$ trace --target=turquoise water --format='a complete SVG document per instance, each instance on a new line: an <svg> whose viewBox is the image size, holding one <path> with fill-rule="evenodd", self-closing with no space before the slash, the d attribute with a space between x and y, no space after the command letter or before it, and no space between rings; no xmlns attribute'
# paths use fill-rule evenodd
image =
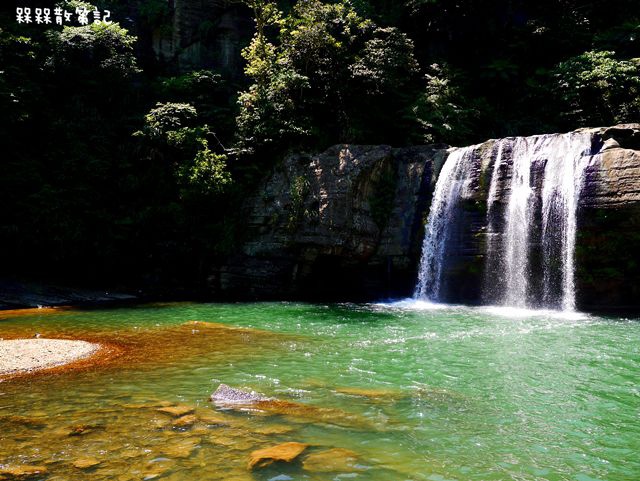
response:
<svg viewBox="0 0 640 481"><path fill-rule="evenodd" d="M640 480L640 322L636 319L575 316L451 306L408 304L316 305L288 303L232 304L169 304L98 310L75 310L7 315L0 322L0 337L66 337L118 344L123 353L105 362L79 369L0 382L0 465L46 465L46 479L162 479L179 480L266 479L459 480ZM233 412L212 405L207 399L220 382L312 407L307 413ZM250 472L245 465L251 451L291 440L312 445L297 461ZM229 427L204 426L200 422L188 428L171 426L172 419L156 409L169 402L195 408L197 417L220 413L235 422ZM354 451L358 461L326 472L304 468L305 456L338 447ZM83 457L92 457L101 463L89 471L72 467L73 461ZM81 436L69 435L68 428L79 425L89 427ZM196 320L225 325L211 326L185 323Z"/></svg>

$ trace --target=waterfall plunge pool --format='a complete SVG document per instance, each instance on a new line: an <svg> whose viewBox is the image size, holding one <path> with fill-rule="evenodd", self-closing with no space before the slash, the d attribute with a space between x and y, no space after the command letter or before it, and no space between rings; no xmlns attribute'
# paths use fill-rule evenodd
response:
<svg viewBox="0 0 640 481"><path fill-rule="evenodd" d="M577 480L640 480L640 422L640 320L587 315L572 319L542 311L510 313L504 310L408 302L391 304L350 304L320 305L289 303L228 304L162 304L94 310L55 310L46 312L0 313L0 336L5 339L35 336L82 339L116 346L120 354L97 366L0 381L0 469L39 465L47 470L33 479L138 480L142 479L191 480ZM250 389L306 407L282 412L227 411L214 407L207 399L220 383ZM296 461L249 472L246 461L252 451L292 440L312 445ZM356 461L346 462L333 450L329 459L318 455L334 447L350 450ZM161 410L178 406L193 418L174 417Z"/></svg>

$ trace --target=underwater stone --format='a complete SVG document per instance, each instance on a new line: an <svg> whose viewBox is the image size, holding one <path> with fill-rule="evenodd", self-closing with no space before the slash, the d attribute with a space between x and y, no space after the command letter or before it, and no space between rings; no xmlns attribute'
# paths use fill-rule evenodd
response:
<svg viewBox="0 0 640 481"><path fill-rule="evenodd" d="M303 468L308 471L315 472L345 472L360 471L365 468L356 465L358 454L350 450L342 448L331 449L308 455L303 463Z"/></svg>
<svg viewBox="0 0 640 481"><path fill-rule="evenodd" d="M0 480L27 479L35 476L47 474L47 468L44 466L35 465L31 466L27 465L20 466L7 466L0 468Z"/></svg>
<svg viewBox="0 0 640 481"><path fill-rule="evenodd" d="M305 451L309 444L294 442L288 442L268 448L257 450L251 453L248 464L248 469L262 468L271 464L276 461L290 462L292 461Z"/></svg>

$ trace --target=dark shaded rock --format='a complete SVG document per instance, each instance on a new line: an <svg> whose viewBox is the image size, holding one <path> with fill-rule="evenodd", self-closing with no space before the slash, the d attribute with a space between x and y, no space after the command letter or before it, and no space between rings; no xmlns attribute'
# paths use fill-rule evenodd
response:
<svg viewBox="0 0 640 481"><path fill-rule="evenodd" d="M428 208L433 182L432 170L441 166L446 155L445 146L426 146L397 149L387 146L337 145L316 156L300 154L289 157L268 178L254 197L248 200L248 239L239 252L214 271L210 281L214 291L227 297L248 298L366 299L408 295L413 288L421 246L424 218Z"/></svg>
<svg viewBox="0 0 640 481"><path fill-rule="evenodd" d="M236 78L242 76L243 64L240 52L249 42L253 33L253 25L251 12L248 7L241 2L234 2L226 0L173 0L170 4L169 18L166 24L156 26L151 35L153 49L158 59L172 65L177 65L178 69L183 72L196 69L209 68Z"/></svg>
<svg viewBox="0 0 640 481"><path fill-rule="evenodd" d="M0 309L10 309L47 306L61 306L66 305L115 303L138 300L133 294L108 291L101 291L88 289L19 282L4 279L0 279Z"/></svg>

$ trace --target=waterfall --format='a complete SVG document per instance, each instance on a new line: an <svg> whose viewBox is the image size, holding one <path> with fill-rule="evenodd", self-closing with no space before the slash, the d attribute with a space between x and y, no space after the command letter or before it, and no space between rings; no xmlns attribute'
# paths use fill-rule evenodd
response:
<svg viewBox="0 0 640 481"><path fill-rule="evenodd" d="M573 132L568 134L535 136L499 140L499 151L511 149L511 159L499 154L495 163L509 162L510 178L506 187L507 202L504 210L501 248L490 248L487 253L487 264L499 266L500 271L499 279L503 279L503 285L499 286L503 294L497 301L504 306L561 308L568 311L575 310L574 253L575 247L578 203L585 169L590 158L591 133ZM536 238L540 238L539 255L541 266L533 266L531 231L540 217L540 232L536 232ZM542 298L532 297L533 271L542 273ZM499 179L495 174L502 165L494 165L494 173L489 190L494 192L491 202L495 201ZM534 176L542 179L542 186ZM489 208L488 215L493 214Z"/></svg>
<svg viewBox="0 0 640 481"><path fill-rule="evenodd" d="M584 180L585 170L590 160L591 134L576 132L555 137L549 148L552 152L546 166L542 191L542 231L544 283L544 304L548 306L559 307L566 311L575 311L575 264L574 255L577 231L577 216L578 204ZM560 298L556 300L554 284L552 280L554 273L554 261L557 257L561 261L560 280Z"/></svg>
<svg viewBox="0 0 640 481"><path fill-rule="evenodd" d="M414 296L431 300L442 300L442 286L446 278L446 261L451 233L456 227L455 216L463 198L478 198L483 194L472 185L476 164L485 165L489 179L486 197L486 213L487 238L485 256L485 291L491 292L491 301L506 306L529 308L551 308L569 311L575 310L575 252L578 204L586 168L591 158L592 133L587 132L574 132L566 134L543 135L502 139L494 142L488 163L474 157L486 156L487 152L475 146L454 150L447 159L437 182L425 232L418 282Z"/></svg>
<svg viewBox="0 0 640 481"><path fill-rule="evenodd" d="M503 252L504 261L500 264L504 266L503 276L506 281L504 300L505 305L521 307L525 307L528 288L529 275L528 262L528 251L531 220L532 193L531 178L531 154L535 147L527 138L517 138L514 142L512 153L512 164L509 202L506 210Z"/></svg>
<svg viewBox="0 0 640 481"><path fill-rule="evenodd" d="M435 188L425 230L417 285L414 294L414 298L425 299L436 301L440 300L443 281L443 271L446 258L447 244L454 226L455 212L459 207L460 199L470 188L470 174L472 170L474 146L454 150L447 158L438 177Z"/></svg>

